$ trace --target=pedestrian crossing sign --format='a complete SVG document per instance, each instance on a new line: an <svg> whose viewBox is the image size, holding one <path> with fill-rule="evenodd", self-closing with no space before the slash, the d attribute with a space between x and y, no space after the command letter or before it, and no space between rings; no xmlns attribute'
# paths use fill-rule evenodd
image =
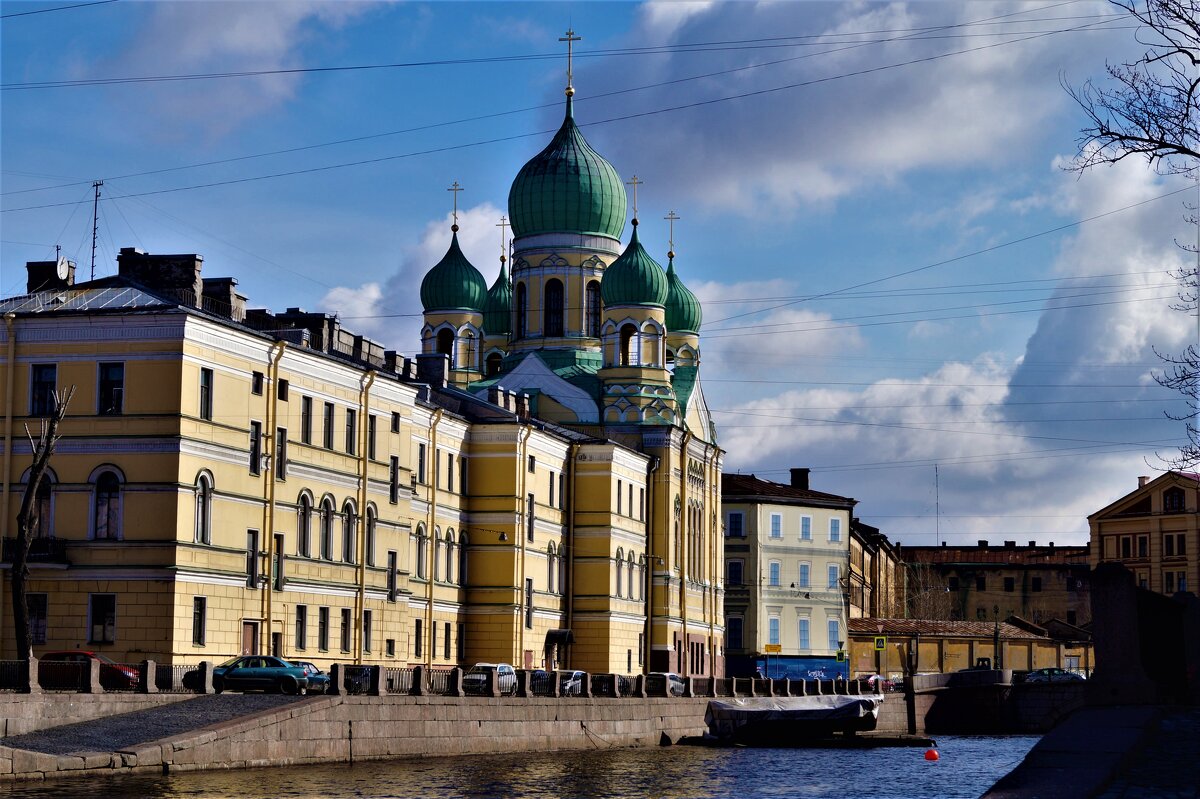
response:
<svg viewBox="0 0 1200 799"><path fill-rule="evenodd" d="M874 651L882 651L886 649L887 640L886 636L875 636L874 639Z"/></svg>

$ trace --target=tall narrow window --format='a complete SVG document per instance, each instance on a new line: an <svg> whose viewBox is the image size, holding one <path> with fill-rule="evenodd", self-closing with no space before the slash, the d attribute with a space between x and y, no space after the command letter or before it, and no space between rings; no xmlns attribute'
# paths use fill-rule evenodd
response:
<svg viewBox="0 0 1200 799"><path fill-rule="evenodd" d="M835 564L830 564L828 567L828 589L835 589L838 587L840 572L839 566Z"/></svg>
<svg viewBox="0 0 1200 799"><path fill-rule="evenodd" d="M306 649L307 637L307 605L297 605L295 609L295 649L302 651Z"/></svg>
<svg viewBox="0 0 1200 799"><path fill-rule="evenodd" d="M213 489L211 480L206 474L202 474L197 478L195 502L195 520L194 541L198 543L207 544L211 543L211 516Z"/></svg>
<svg viewBox="0 0 1200 799"><path fill-rule="evenodd" d="M616 596L620 599L623 595L623 576L624 558L622 549L618 549L615 560L616 572Z"/></svg>
<svg viewBox="0 0 1200 799"><path fill-rule="evenodd" d="M559 486L559 493L558 491L559 502L558 506L560 510L565 508L565 473L560 473L558 478Z"/></svg>
<svg viewBox="0 0 1200 799"><path fill-rule="evenodd" d="M251 389L251 393L255 395L262 395L264 383L264 373L257 371L252 371Z"/></svg>
<svg viewBox="0 0 1200 799"><path fill-rule="evenodd" d="M456 649L456 653L458 661L462 662L465 658L465 624L461 623L457 623Z"/></svg>
<svg viewBox="0 0 1200 799"><path fill-rule="evenodd" d="M367 566L375 566L376 526L376 513L374 507L368 507L365 519L365 562Z"/></svg>
<svg viewBox="0 0 1200 799"><path fill-rule="evenodd" d="M312 503L307 495L301 495L298 503L297 516L297 551L299 555L306 557L311 556L311 531Z"/></svg>
<svg viewBox="0 0 1200 799"><path fill-rule="evenodd" d="M728 649L740 650L743 646L743 619L740 617L729 617L726 621L726 645Z"/></svg>
<svg viewBox="0 0 1200 799"><path fill-rule="evenodd" d="M278 480L286 480L287 474L288 455L287 448L287 430L284 428L277 428L276 434L275 451L275 475Z"/></svg>
<svg viewBox="0 0 1200 799"><path fill-rule="evenodd" d="M842 642L840 631L840 622L836 619L830 619L827 621L828 643L828 648L832 650L837 650Z"/></svg>
<svg viewBox="0 0 1200 799"><path fill-rule="evenodd" d="M50 416L55 410L54 394L56 387L57 368L55 364L32 364L30 374L30 415L43 417Z"/></svg>
<svg viewBox="0 0 1200 799"><path fill-rule="evenodd" d="M527 497L526 519L527 523L527 540L531 542L535 540L535 495L531 492Z"/></svg>
<svg viewBox="0 0 1200 799"><path fill-rule="evenodd" d="M249 431L249 460L248 467L250 475L258 475L260 472L262 449L262 427L261 422L255 421L251 421Z"/></svg>
<svg viewBox="0 0 1200 799"><path fill-rule="evenodd" d="M399 412L391 412L391 433L400 433L401 415Z"/></svg>
<svg viewBox="0 0 1200 799"><path fill-rule="evenodd" d="M329 647L329 632L330 622L329 607L319 607L318 618L318 649L321 651L327 651Z"/></svg>
<svg viewBox="0 0 1200 799"><path fill-rule="evenodd" d="M320 558L331 561L333 557L333 519L334 513L332 502L326 498L322 503L320 515Z"/></svg>
<svg viewBox="0 0 1200 799"><path fill-rule="evenodd" d="M769 564L769 585L772 587L780 587L780 575L781 565L779 561L771 561Z"/></svg>
<svg viewBox="0 0 1200 799"><path fill-rule="evenodd" d="M363 609L362 624L363 628L362 635L364 652L372 652L372 640L373 614L371 610Z"/></svg>
<svg viewBox="0 0 1200 799"><path fill-rule="evenodd" d="M355 562L357 545L357 520L354 507L347 502L343 507L343 538L342 561L351 564Z"/></svg>
<svg viewBox="0 0 1200 799"><path fill-rule="evenodd" d="M323 446L327 449L333 449L334 441L334 404L325 402L323 412Z"/></svg>
<svg viewBox="0 0 1200 799"><path fill-rule="evenodd" d="M549 593L555 593L556 570L556 552L555 545L552 541L548 546L547 553L547 562L548 570L547 589Z"/></svg>
<svg viewBox="0 0 1200 799"><path fill-rule="evenodd" d="M627 324L620 329L619 342L620 349L618 362L620 366L635 366L639 364L638 351L638 341L637 328L631 324Z"/></svg>
<svg viewBox="0 0 1200 799"><path fill-rule="evenodd" d="M616 493L616 513L620 516L623 512L623 481L618 478Z"/></svg>
<svg viewBox="0 0 1200 799"><path fill-rule="evenodd" d="M340 647L342 652L351 652L352 621L352 612L350 608L344 608L341 610L340 631Z"/></svg>
<svg viewBox="0 0 1200 799"><path fill-rule="evenodd" d="M53 484L48 473L46 474L39 485L35 497L35 507L37 515L35 522L34 536L41 538L54 538L53 500Z"/></svg>
<svg viewBox="0 0 1200 799"><path fill-rule="evenodd" d="M345 437L345 452L352 455L356 453L356 411L352 409L347 409L346 414Z"/></svg>
<svg viewBox="0 0 1200 799"><path fill-rule="evenodd" d="M455 548L453 530L447 532L445 540L445 581L449 583L454 583Z"/></svg>
<svg viewBox="0 0 1200 799"><path fill-rule="evenodd" d="M468 538L465 532L460 531L458 546L458 581L460 585L467 585L468 577Z"/></svg>
<svg viewBox="0 0 1200 799"><path fill-rule="evenodd" d="M527 336L527 316L528 304L526 283L522 282L518 282L516 289L514 339L518 340Z"/></svg>
<svg viewBox="0 0 1200 799"><path fill-rule="evenodd" d="M449 356L450 365L453 369L455 365L454 350L454 331L448 328L444 328L438 331L436 338L436 353Z"/></svg>
<svg viewBox="0 0 1200 799"><path fill-rule="evenodd" d="M213 388L214 374L212 369L208 368L200 368L199 391L199 415L201 419L208 420L212 420L213 416Z"/></svg>
<svg viewBox="0 0 1200 799"><path fill-rule="evenodd" d="M806 589L810 587L810 577L811 567L809 563L799 563L798 587Z"/></svg>
<svg viewBox="0 0 1200 799"><path fill-rule="evenodd" d="M286 402L289 400L290 382L286 379L278 379L276 393L277 399L282 402Z"/></svg>
<svg viewBox="0 0 1200 799"><path fill-rule="evenodd" d="M425 443L418 443L417 472L418 483L422 484L426 484L426 455L427 447Z"/></svg>
<svg viewBox="0 0 1200 799"><path fill-rule="evenodd" d="M123 411L124 363L103 362L98 365L99 372L98 413L102 415L119 415Z"/></svg>
<svg viewBox="0 0 1200 799"><path fill-rule="evenodd" d="M458 460L459 486L459 493L465 496L468 494L468 466L466 457L460 456Z"/></svg>
<svg viewBox="0 0 1200 799"><path fill-rule="evenodd" d="M29 630L32 644L45 644L47 640L48 598L47 593L30 593L26 595L29 617Z"/></svg>
<svg viewBox="0 0 1200 799"><path fill-rule="evenodd" d="M368 439L367 446L368 450L367 455L369 459L376 460L376 442L377 416L373 415L368 415Z"/></svg>
<svg viewBox="0 0 1200 799"><path fill-rule="evenodd" d="M437 650L438 632L437 621L430 623L431 643L430 649L431 653L431 657L436 659L437 655Z"/></svg>
<svg viewBox="0 0 1200 799"><path fill-rule="evenodd" d="M564 303L563 284L557 279L552 278L545 283L543 309L544 313L543 328L543 335L549 337L560 337L564 335Z"/></svg>
<svg viewBox="0 0 1200 799"><path fill-rule="evenodd" d="M93 524L94 538L98 540L119 540L121 536L120 482L116 474L110 471L105 471L98 476L95 485L94 518Z"/></svg>
<svg viewBox="0 0 1200 799"><path fill-rule="evenodd" d="M89 643L112 643L116 641L115 632L117 608L117 598L115 594L91 594L89 598Z"/></svg>
<svg viewBox="0 0 1200 799"><path fill-rule="evenodd" d="M771 616L769 619L769 643L773 645L780 645L780 618L777 616Z"/></svg>
<svg viewBox="0 0 1200 799"><path fill-rule="evenodd" d="M388 551L387 556L387 601L394 602L397 600L398 587L398 553L395 551Z"/></svg>
<svg viewBox="0 0 1200 799"><path fill-rule="evenodd" d="M837 518L831 518L829 522L829 542L841 542L841 519Z"/></svg>
<svg viewBox="0 0 1200 799"><path fill-rule="evenodd" d="M444 622L443 651L443 658L449 660L451 656L451 622Z"/></svg>
<svg viewBox="0 0 1200 799"><path fill-rule="evenodd" d="M311 444L312 438L312 398L307 396L301 396L301 442L306 445Z"/></svg>
<svg viewBox="0 0 1200 799"><path fill-rule="evenodd" d="M454 491L454 454L451 452L446 452L446 489L449 493Z"/></svg>
<svg viewBox="0 0 1200 799"><path fill-rule="evenodd" d="M782 539L782 515L777 513L772 513L770 516L770 538L775 539Z"/></svg>
<svg viewBox="0 0 1200 799"><path fill-rule="evenodd" d="M257 588L259 580L259 532L256 530L247 530L246 559L246 585L250 588Z"/></svg>
<svg viewBox="0 0 1200 799"><path fill-rule="evenodd" d="M798 620L798 648L802 651L807 650L811 648L810 641L810 620L806 618L802 618Z"/></svg>
<svg viewBox="0 0 1200 799"><path fill-rule="evenodd" d="M415 540L416 546L416 569L417 577L421 579L426 579L427 575L427 552L428 540L423 526L419 526Z"/></svg>
<svg viewBox="0 0 1200 799"><path fill-rule="evenodd" d="M524 591L525 604L524 625L526 629L533 629L533 617L534 613L533 602L533 578L525 578L525 593Z"/></svg>
<svg viewBox="0 0 1200 799"><path fill-rule="evenodd" d="M192 637L194 646L204 646L206 639L206 597L200 597L193 598Z"/></svg>
<svg viewBox="0 0 1200 799"><path fill-rule="evenodd" d="M389 464L389 502L392 504L397 504L399 500L399 460L398 456L391 456Z"/></svg>
<svg viewBox="0 0 1200 799"><path fill-rule="evenodd" d="M272 569L271 580L274 590L281 591L285 588L285 572L284 568L285 560L285 536L281 533L276 533L273 538L274 544L274 549L271 564Z"/></svg>
<svg viewBox="0 0 1200 799"><path fill-rule="evenodd" d="M423 649L422 620L418 618L414 620L414 632L413 636L414 650L414 658L421 658Z"/></svg>
<svg viewBox="0 0 1200 799"><path fill-rule="evenodd" d="M587 283L585 304L587 317L586 322L586 334L591 337L601 337L601 297L600 284L594 280Z"/></svg>
<svg viewBox="0 0 1200 799"><path fill-rule="evenodd" d="M802 541L812 541L812 517L808 516L801 516L801 522L800 537Z"/></svg>

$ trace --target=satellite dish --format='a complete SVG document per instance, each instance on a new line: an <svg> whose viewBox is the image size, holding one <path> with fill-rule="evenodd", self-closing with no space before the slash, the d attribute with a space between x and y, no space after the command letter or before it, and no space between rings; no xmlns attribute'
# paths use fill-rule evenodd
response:
<svg viewBox="0 0 1200 799"><path fill-rule="evenodd" d="M57 261L56 272L58 279L63 280L67 279L69 272L69 262L66 257L60 256Z"/></svg>

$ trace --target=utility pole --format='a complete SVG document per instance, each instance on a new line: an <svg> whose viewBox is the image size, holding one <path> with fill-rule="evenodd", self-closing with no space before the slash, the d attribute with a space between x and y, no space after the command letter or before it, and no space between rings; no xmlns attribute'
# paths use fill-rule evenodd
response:
<svg viewBox="0 0 1200 799"><path fill-rule="evenodd" d="M95 280L96 251L98 227L98 202L100 195L100 188L103 184L103 180L93 181L94 196L93 217L92 250L91 255L91 270L90 279Z"/></svg>

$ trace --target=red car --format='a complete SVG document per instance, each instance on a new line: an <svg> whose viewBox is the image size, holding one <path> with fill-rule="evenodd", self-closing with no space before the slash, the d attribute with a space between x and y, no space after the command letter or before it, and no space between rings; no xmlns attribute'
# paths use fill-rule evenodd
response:
<svg viewBox="0 0 1200 799"><path fill-rule="evenodd" d="M65 650L44 653L39 658L39 682L44 689L81 690L88 677L91 660L100 661L100 685L105 690L137 690L140 682L140 672L137 668L115 662L103 654L82 650Z"/></svg>

